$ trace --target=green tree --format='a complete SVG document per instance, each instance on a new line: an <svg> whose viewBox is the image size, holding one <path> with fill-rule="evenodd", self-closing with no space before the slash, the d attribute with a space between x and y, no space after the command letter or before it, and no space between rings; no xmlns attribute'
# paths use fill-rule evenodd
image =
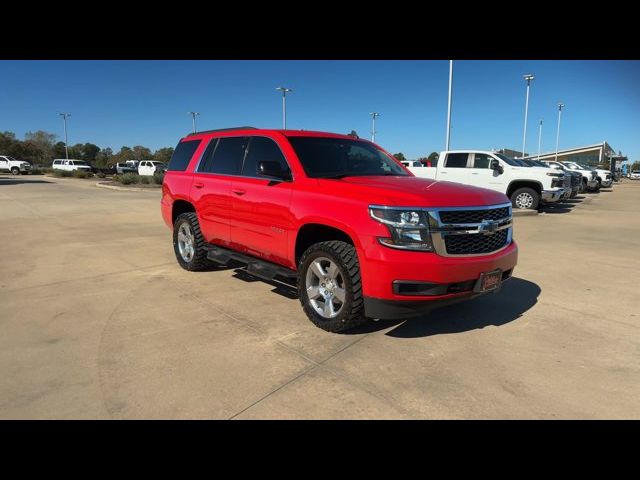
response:
<svg viewBox="0 0 640 480"><path fill-rule="evenodd" d="M86 161L93 164L95 162L97 155L101 149L97 145L90 143L85 143L82 147L82 160Z"/></svg>
<svg viewBox="0 0 640 480"><path fill-rule="evenodd" d="M30 144L35 155L35 158L30 159L33 163L40 164L48 164L53 157L53 146L56 138L55 134L50 133L40 130L33 132L30 131L25 134L25 143Z"/></svg>
<svg viewBox="0 0 640 480"><path fill-rule="evenodd" d="M133 154L135 160L147 160L152 159L153 155L150 149L149 148L138 145L134 146L132 150Z"/></svg>
<svg viewBox="0 0 640 480"><path fill-rule="evenodd" d="M402 161L406 161L406 159L403 153L399 152L401 153L396 153L393 155L397 160Z"/></svg>
<svg viewBox="0 0 640 480"><path fill-rule="evenodd" d="M113 153L111 148L107 147L107 148L101 150L96 154L95 165L100 168L104 168L109 165L114 163L113 158Z"/></svg>
<svg viewBox="0 0 640 480"><path fill-rule="evenodd" d="M65 146L64 142L60 141L53 146L53 158L60 159L66 158L65 157Z"/></svg>
<svg viewBox="0 0 640 480"><path fill-rule="evenodd" d="M153 159L164 163L168 163L172 156L174 151L174 147L164 147L157 150L156 151L153 156Z"/></svg>
<svg viewBox="0 0 640 480"><path fill-rule="evenodd" d="M68 146L68 150L69 158L72 159L81 160L83 157L83 144L78 143L78 144Z"/></svg>

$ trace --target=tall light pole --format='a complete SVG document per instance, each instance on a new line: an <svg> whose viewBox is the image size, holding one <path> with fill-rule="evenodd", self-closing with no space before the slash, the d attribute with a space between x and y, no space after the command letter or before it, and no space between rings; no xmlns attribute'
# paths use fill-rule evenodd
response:
<svg viewBox="0 0 640 480"><path fill-rule="evenodd" d="M557 132L556 145L555 158L556 163L558 159L559 136L561 119L561 115L562 109L565 105L559 101L558 106L558 113Z"/></svg>
<svg viewBox="0 0 640 480"><path fill-rule="evenodd" d="M445 150L449 150L450 146L450 141L451 119L452 94L453 65L453 60L449 60L449 75L448 98L448 103L447 122L446 137L446 141Z"/></svg>
<svg viewBox="0 0 640 480"><path fill-rule="evenodd" d="M375 138L376 132L375 126L376 118L381 115L380 113L376 112L371 112L370 114L372 117L372 142L376 143L375 142Z"/></svg>
<svg viewBox="0 0 640 480"><path fill-rule="evenodd" d="M196 131L196 116L199 116L200 114L199 112L195 112L191 111L186 113L192 116L193 132L195 135Z"/></svg>
<svg viewBox="0 0 640 480"><path fill-rule="evenodd" d="M67 123L67 118L71 116L71 114L69 113L59 113L59 115L63 117L64 128L65 142L65 156L68 161L68 145L67 128L66 121Z"/></svg>
<svg viewBox="0 0 640 480"><path fill-rule="evenodd" d="M282 100L283 122L283 129L286 129L286 94L293 91L292 89L285 87L278 87L275 89L282 92Z"/></svg>
<svg viewBox="0 0 640 480"><path fill-rule="evenodd" d="M541 144L542 132L543 122L542 118L539 122L539 130L538 149L538 158L537 156L538 161L539 161L541 150Z"/></svg>
<svg viewBox="0 0 640 480"><path fill-rule="evenodd" d="M529 97L530 85L531 81L535 78L532 74L523 75L523 79L527 81L526 95L525 112L524 129L523 138L522 157L525 157L526 139L527 122L528 116L528 109Z"/></svg>

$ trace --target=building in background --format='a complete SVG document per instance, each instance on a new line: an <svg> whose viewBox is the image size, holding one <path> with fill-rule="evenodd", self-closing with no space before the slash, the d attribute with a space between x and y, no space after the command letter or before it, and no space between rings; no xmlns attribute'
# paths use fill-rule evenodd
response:
<svg viewBox="0 0 640 480"><path fill-rule="evenodd" d="M627 158L620 153L616 154L615 150L605 141L601 143L592 145L561 150L557 152L558 161L569 161L587 165L593 167L600 166L612 171L619 169L623 161ZM540 160L554 160L556 157L556 151L540 153ZM538 154L524 156L525 159L538 159Z"/></svg>

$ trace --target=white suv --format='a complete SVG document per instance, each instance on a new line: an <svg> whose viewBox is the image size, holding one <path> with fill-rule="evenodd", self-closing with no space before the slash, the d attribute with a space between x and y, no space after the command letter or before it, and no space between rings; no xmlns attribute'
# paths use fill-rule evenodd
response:
<svg viewBox="0 0 640 480"><path fill-rule="evenodd" d="M4 171L9 172L14 175L23 174L28 174L31 170L31 165L29 162L23 161L18 160L10 156L0 156L0 171Z"/></svg>
<svg viewBox="0 0 640 480"><path fill-rule="evenodd" d="M80 160L74 160L58 159L53 160L52 168L54 169L70 171L80 170L84 170L88 172L92 172L92 167L85 162Z"/></svg>
<svg viewBox="0 0 640 480"><path fill-rule="evenodd" d="M141 161L138 166L138 174L144 176L151 176L157 173L162 173L166 170L166 166L164 163L156 161Z"/></svg>

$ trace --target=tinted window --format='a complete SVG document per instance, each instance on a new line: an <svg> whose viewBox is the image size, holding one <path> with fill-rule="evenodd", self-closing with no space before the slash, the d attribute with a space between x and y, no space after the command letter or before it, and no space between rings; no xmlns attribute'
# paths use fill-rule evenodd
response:
<svg viewBox="0 0 640 480"><path fill-rule="evenodd" d="M493 158L486 154L476 153L474 156L474 161L473 168L480 168L485 169L489 168L490 163L492 159Z"/></svg>
<svg viewBox="0 0 640 480"><path fill-rule="evenodd" d="M168 171L185 171L195 151L200 143L200 140L192 140L190 141L185 141L178 144L172 156L168 166Z"/></svg>
<svg viewBox="0 0 640 480"><path fill-rule="evenodd" d="M242 175L252 177L261 176L257 168L259 162L263 161L278 162L281 166L282 171L290 171L287 163L280 149L273 140L265 137L251 137L250 142L242 171Z"/></svg>
<svg viewBox="0 0 640 480"><path fill-rule="evenodd" d="M395 161L371 144L363 141L339 138L321 137L300 137L290 136L289 140L302 164L307 176L314 178L339 178L347 176L368 176L389 175L408 176L407 172Z"/></svg>
<svg viewBox="0 0 640 480"><path fill-rule="evenodd" d="M218 139L217 147L211 149L205 164L199 171L214 173L233 175L240 175L246 147L248 142L248 137L226 137Z"/></svg>
<svg viewBox="0 0 640 480"><path fill-rule="evenodd" d="M452 168L466 168L467 163L468 155L467 153L451 153L447 155L445 167Z"/></svg>

